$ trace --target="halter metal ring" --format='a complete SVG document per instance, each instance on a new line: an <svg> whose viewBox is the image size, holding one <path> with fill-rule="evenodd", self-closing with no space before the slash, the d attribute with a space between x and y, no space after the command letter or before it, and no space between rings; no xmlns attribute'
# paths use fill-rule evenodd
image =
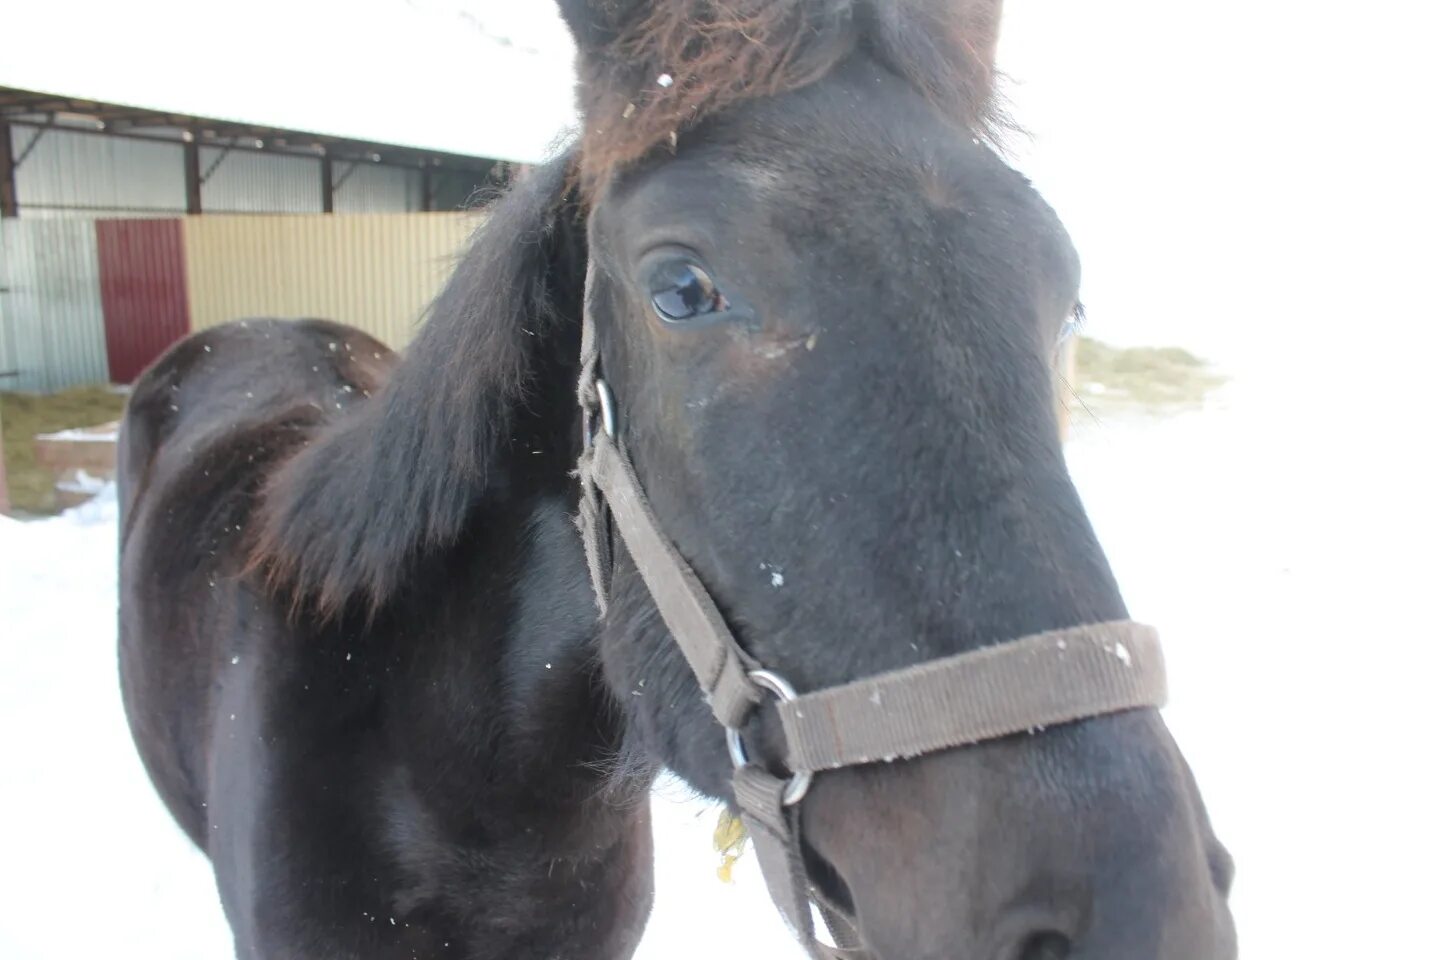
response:
<svg viewBox="0 0 1440 960"><path fill-rule="evenodd" d="M787 702L798 699L798 695L792 686L780 675L768 670L748 671L748 678L758 686L768 691L781 701ZM813 771L793 771L785 787L782 799L784 806L792 806L802 800L810 788L813 778ZM734 767L738 769L749 764L749 758L739 728L726 727L727 746Z"/></svg>
<svg viewBox="0 0 1440 960"><path fill-rule="evenodd" d="M617 430L614 397L605 379L596 379L594 386L599 403L602 427L607 435L612 439L616 438Z"/></svg>

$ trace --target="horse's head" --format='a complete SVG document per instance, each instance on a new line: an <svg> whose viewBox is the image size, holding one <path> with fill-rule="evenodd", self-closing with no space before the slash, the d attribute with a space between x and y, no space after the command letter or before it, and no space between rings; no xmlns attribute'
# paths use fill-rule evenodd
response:
<svg viewBox="0 0 1440 960"><path fill-rule="evenodd" d="M568 11L580 45L586 125L580 168L591 199L587 303L628 448L663 531L698 574L749 653L804 692L1052 628L1124 618L1123 600L1067 474L1054 422L1051 359L1077 298L1078 260L1058 219L1035 191L980 141L999 3L821 2L694 4L673 0L606 17L584 7ZM1142 709L912 760L822 773L802 809L809 872L857 917L867 943L882 957L1054 957L1215 958L1231 956L1227 857L1211 833L1185 764L1155 711ZM726 797L731 767L720 731L632 563L620 553L603 644L605 668L644 743L693 786ZM749 733L764 742L765 712Z"/></svg>
<svg viewBox="0 0 1440 960"><path fill-rule="evenodd" d="M417 561L462 537L489 503L507 504L537 487L560 492L580 446L574 392L581 287L627 450L665 536L695 571L747 652L804 693L1050 629L1124 618L1123 601L1066 471L1054 418L1051 359L1077 298L1078 260L1059 221L1034 190L983 144L1000 0L563 0L579 49L584 135L572 155L539 170L501 202L389 386L353 423L295 459L272 494L266 532L281 547L278 571L332 612L360 593L383 605ZM821 773L800 808L806 870L881 958L1224 960L1235 952L1226 896L1231 872L1183 759L1154 709L1137 709L898 762ZM625 549L616 553L600 660L636 743L708 795L730 798L732 766L722 733ZM756 710L745 738L762 755L776 741L772 709ZM328 504L324 526L305 522L313 503Z"/></svg>

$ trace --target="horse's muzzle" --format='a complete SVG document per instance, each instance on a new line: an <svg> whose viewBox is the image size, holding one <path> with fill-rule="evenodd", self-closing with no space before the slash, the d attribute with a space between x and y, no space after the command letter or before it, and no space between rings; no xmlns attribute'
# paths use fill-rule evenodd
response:
<svg viewBox="0 0 1440 960"><path fill-rule="evenodd" d="M1137 710L905 762L839 770L818 777L806 804L804 834L817 879L828 878L829 895L852 911L866 945L878 960L1235 960L1235 934L1227 902L1231 871L1228 854L1214 837L1188 770L1155 710Z"/></svg>

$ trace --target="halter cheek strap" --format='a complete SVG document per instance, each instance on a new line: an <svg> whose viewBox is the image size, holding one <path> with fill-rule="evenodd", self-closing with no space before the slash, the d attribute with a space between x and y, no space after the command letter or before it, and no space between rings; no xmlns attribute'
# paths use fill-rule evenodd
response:
<svg viewBox="0 0 1440 960"><path fill-rule="evenodd" d="M871 763L895 761L1124 710L1164 705L1167 694L1163 659L1155 630L1132 621L1114 621L1040 633L813 692L798 695L781 676L766 670L740 646L701 582L659 526L618 435L614 402L598 370L598 347L587 310L582 332L580 395L587 444L576 469L582 490L578 521L601 614L606 611L611 560L603 524L612 522L727 736L735 765L733 791L772 899L811 955L829 960L853 960L867 956L852 922L825 902L809 881L801 855L799 808L815 772ZM793 775L780 779L748 758L739 731L767 693L777 698L784 737L783 763ZM811 903L816 902L839 947L831 947L814 938Z"/></svg>

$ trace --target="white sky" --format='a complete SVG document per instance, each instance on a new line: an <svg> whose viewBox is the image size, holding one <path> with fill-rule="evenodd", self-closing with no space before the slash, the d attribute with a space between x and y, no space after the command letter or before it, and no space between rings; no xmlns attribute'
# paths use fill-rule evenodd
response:
<svg viewBox="0 0 1440 960"><path fill-rule="evenodd" d="M1435 94L1440 88L1429 65L1436 18L1433 4L1218 0L1182 5L1123 0L1025 0L1008 4L1001 63L1022 82L1011 88L1018 118L1037 134L1036 144L1019 159L1071 229L1085 265L1085 293L1095 334L1124 342L1184 343L1237 368L1283 374L1283 367L1353 361L1355 346L1380 348L1388 334L1416 348L1417 309L1436 327L1436 301L1419 297L1421 278L1434 272L1436 200Z"/></svg>
<svg viewBox="0 0 1440 960"><path fill-rule="evenodd" d="M1000 51L1016 116L1034 140L1015 143L1015 159L1059 211L1081 250L1092 334L1121 343L1179 343L1239 371L1325 368L1353 360L1349 336L1404 346L1387 362L1412 364L1415 379L1427 373L1436 351L1437 310L1422 278L1435 269L1436 79L1425 72L1436 19L1433 5L1389 0L1360 5L1332 0L1216 0L1182 6L1141 0L1010 0ZM543 156L573 121L569 40L551 2L527 0L253 0L241 5L175 0L9 0L4 13L0 84L452 151L533 160Z"/></svg>
<svg viewBox="0 0 1440 960"><path fill-rule="evenodd" d="M187 0L7 0L3 17L4 51L0 55L0 84L193 114L504 159L537 160L572 118L569 38L551 3L511 0L252 0L240 4L208 4Z"/></svg>

